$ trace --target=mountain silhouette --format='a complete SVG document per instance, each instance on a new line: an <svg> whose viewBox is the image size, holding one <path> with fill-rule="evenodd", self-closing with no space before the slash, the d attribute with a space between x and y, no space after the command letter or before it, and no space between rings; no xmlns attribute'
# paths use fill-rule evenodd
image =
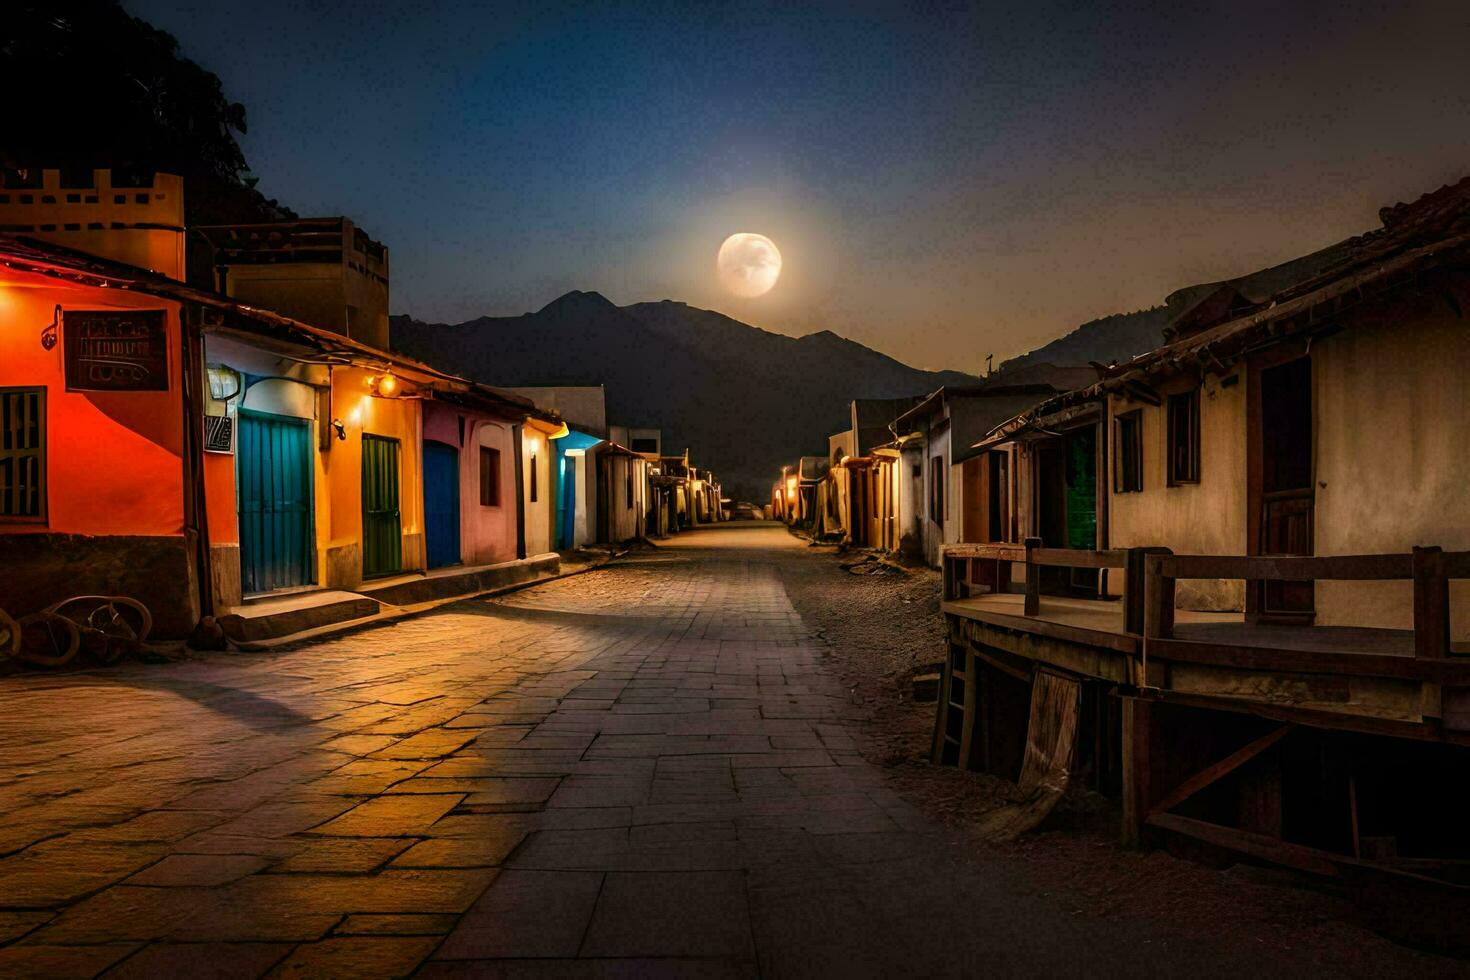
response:
<svg viewBox="0 0 1470 980"><path fill-rule="evenodd" d="M764 502L781 466L803 455L827 453L827 436L850 426L848 402L861 398L895 398L928 392L947 384L974 384L978 379L960 372L919 370L827 330L796 339L757 328L719 313L668 300L619 307L597 292L571 291L533 313L512 317L481 317L458 324L430 323L399 315L390 319L392 349L460 375L491 385L605 385L608 423L661 428L666 452L678 453L689 447L693 464L716 472L728 497Z"/></svg>

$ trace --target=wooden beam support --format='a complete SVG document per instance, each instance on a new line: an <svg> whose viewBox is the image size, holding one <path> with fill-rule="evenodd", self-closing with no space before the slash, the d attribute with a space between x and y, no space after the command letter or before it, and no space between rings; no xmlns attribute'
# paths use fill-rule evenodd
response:
<svg viewBox="0 0 1470 980"><path fill-rule="evenodd" d="M1208 786L1216 782L1272 747L1297 726L1291 724L1285 724L1248 744L1225 758L1201 770L1181 783L1150 808L1150 816L1169 811Z"/></svg>
<svg viewBox="0 0 1470 980"><path fill-rule="evenodd" d="M1145 558L1144 623L1143 634L1146 640L1170 638L1173 632L1175 605L1175 579L1165 575L1163 563L1170 560L1168 556L1150 555Z"/></svg>
<svg viewBox="0 0 1470 980"><path fill-rule="evenodd" d="M1290 843L1263 835L1172 814L1161 813L1149 816L1146 825L1185 835L1214 845L1298 870L1333 878L1342 876L1337 864L1337 856L1317 849Z"/></svg>
<svg viewBox="0 0 1470 980"><path fill-rule="evenodd" d="M1124 696L1122 718L1122 795L1123 811L1121 833L1122 842L1125 847L1138 848L1142 846L1145 820L1151 808L1152 784L1153 701Z"/></svg>
<svg viewBox="0 0 1470 980"><path fill-rule="evenodd" d="M1039 615L1039 607L1041 576L1041 567L1032 557L1035 552L1041 548L1042 540L1038 537L1027 537L1024 542L1026 557L1026 588L1024 604L1024 614L1030 618Z"/></svg>
<svg viewBox="0 0 1470 980"><path fill-rule="evenodd" d="M1413 603L1415 659L1420 662L1442 662L1450 653L1450 620L1448 559L1440 547L1414 547L1412 553ZM1443 686L1437 681L1425 681L1420 688L1420 715L1427 721L1437 721L1443 718Z"/></svg>

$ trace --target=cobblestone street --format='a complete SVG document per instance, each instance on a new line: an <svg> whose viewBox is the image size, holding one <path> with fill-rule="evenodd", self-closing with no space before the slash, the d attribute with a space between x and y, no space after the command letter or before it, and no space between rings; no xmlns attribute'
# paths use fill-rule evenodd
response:
<svg viewBox="0 0 1470 980"><path fill-rule="evenodd" d="M1174 973L1207 961L1221 975L1269 965L1248 947L1209 949L1131 933L1129 925L1079 918L1060 896L1037 895L1014 866L963 850L890 791L855 749L862 722L781 586L780 563L815 560L781 527L703 529L595 572L297 649L65 675L32 674L1 680L0 975L153 976L768 975Z"/></svg>

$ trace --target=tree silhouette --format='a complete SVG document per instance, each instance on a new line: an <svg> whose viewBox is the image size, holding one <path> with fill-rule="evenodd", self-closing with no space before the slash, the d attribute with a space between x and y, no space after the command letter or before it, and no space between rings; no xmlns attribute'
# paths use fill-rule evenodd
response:
<svg viewBox="0 0 1470 980"><path fill-rule="evenodd" d="M115 0L13 0L0 23L0 91L6 92L4 119L0 126L0 164L8 169L51 168L84 170L107 167L118 173L170 172L184 177L186 218L189 224L271 220L294 217L292 212L255 190L235 135L247 131L245 106L228 99L217 76L180 55L177 39L123 10Z"/></svg>

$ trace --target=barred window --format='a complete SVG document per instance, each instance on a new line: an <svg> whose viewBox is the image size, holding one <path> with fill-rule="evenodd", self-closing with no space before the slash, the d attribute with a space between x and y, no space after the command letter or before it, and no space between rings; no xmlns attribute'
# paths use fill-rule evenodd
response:
<svg viewBox="0 0 1470 980"><path fill-rule="evenodd" d="M0 519L9 518L44 520L46 515L45 469L45 388L0 388Z"/></svg>

